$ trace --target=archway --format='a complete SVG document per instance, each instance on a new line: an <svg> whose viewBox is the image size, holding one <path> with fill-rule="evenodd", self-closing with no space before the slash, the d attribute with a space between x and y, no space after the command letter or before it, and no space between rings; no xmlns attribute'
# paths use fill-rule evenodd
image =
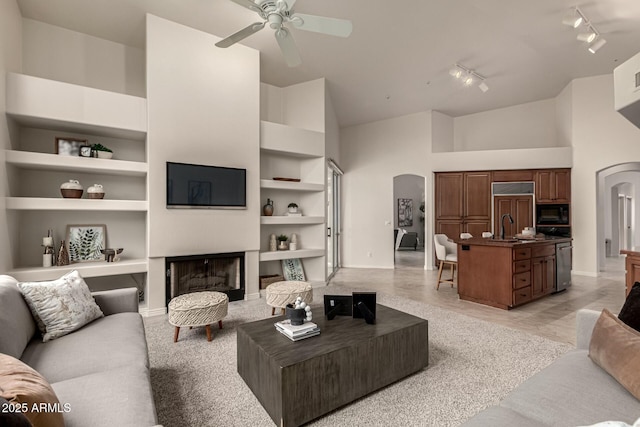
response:
<svg viewBox="0 0 640 427"><path fill-rule="evenodd" d="M426 221L425 209L426 191L425 177L411 174L404 174L393 177L393 183L394 243L394 268L425 268L425 253Z"/></svg>
<svg viewBox="0 0 640 427"><path fill-rule="evenodd" d="M637 217L640 213L638 202L640 198L640 162L629 162L608 167L597 172L597 236L598 272L618 272L623 271L622 259L619 259L619 249L637 246L640 242L635 242L635 226L640 223Z"/></svg>

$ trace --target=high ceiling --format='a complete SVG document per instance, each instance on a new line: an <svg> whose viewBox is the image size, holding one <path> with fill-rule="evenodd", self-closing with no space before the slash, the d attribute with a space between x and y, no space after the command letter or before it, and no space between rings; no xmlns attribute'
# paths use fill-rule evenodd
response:
<svg viewBox="0 0 640 427"><path fill-rule="evenodd" d="M572 0L298 0L294 6L297 12L352 20L354 30L351 36L345 39L297 30L292 31L304 62L300 67L290 68L285 64L271 30L266 28L241 43L261 51L261 81L278 86L285 86L322 77L326 78L339 123L343 127L433 109L452 116L459 116L554 97L574 78L610 73L619 64L640 51L640 2L629 0L592 0L578 5L608 42L595 54L588 53L585 44L576 40L577 31L560 23L567 11L577 4ZM18 0L22 16L132 46L144 48L144 21L146 12L222 37L260 20L255 13L228 0ZM447 72L457 62L487 77L488 92L483 93L476 87L465 88Z"/></svg>

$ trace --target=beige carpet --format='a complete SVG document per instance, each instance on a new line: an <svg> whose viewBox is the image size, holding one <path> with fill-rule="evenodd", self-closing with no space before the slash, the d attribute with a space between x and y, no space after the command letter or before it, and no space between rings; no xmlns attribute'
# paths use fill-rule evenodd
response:
<svg viewBox="0 0 640 427"><path fill-rule="evenodd" d="M430 366L422 371L312 422L313 426L456 426L485 407L496 404L513 388L568 350L570 346L403 298L377 293L379 303L429 320L430 352ZM159 420L164 427L185 426L271 426L275 425L236 371L236 325L268 317L270 313L263 300L231 303L222 331L214 327L214 341L207 342L204 328L181 330L179 343L173 343L173 328L163 316L145 319L153 388ZM348 290L329 287L314 289L315 304L321 304L323 293L342 294Z"/></svg>

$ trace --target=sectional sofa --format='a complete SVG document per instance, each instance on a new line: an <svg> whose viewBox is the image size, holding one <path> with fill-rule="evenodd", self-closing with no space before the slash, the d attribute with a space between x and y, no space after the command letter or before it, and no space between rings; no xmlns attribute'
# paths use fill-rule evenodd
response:
<svg viewBox="0 0 640 427"><path fill-rule="evenodd" d="M64 408L64 423L66 427L136 426L140 427L157 425L157 419L151 386L147 346L142 319L138 312L138 296L135 288L92 293L104 315L74 332L43 344L30 310L15 282L3 275L0 284L0 353L19 359L42 375L51 386Z"/></svg>
<svg viewBox="0 0 640 427"><path fill-rule="evenodd" d="M547 367L526 381L509 394L502 402L481 412L462 425L466 427L494 427L507 426L530 427L553 426L587 426L608 421L619 421L632 425L640 416L640 402L615 379L589 358L589 347L593 330L601 312L590 310L579 310L577 314L577 348L562 356Z"/></svg>

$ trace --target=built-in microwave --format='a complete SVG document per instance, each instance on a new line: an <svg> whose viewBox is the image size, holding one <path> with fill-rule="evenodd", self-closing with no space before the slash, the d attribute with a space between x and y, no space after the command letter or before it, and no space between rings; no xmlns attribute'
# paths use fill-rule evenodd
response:
<svg viewBox="0 0 640 427"><path fill-rule="evenodd" d="M536 225L569 225L569 204L536 204Z"/></svg>

